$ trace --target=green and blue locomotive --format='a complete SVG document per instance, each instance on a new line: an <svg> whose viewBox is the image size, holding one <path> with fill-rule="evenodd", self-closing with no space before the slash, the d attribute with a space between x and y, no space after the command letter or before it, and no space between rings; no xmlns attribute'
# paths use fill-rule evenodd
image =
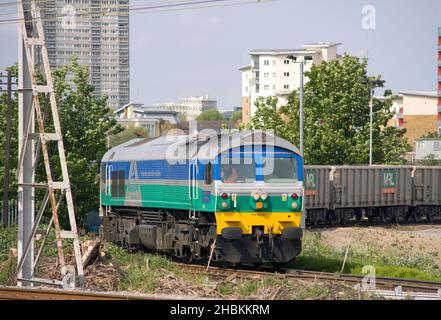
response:
<svg viewBox="0 0 441 320"><path fill-rule="evenodd" d="M286 263L293 260L300 253L302 234L302 214L304 206L303 173L303 161L298 149L285 140L268 133L255 131L238 133L163 137L152 139L135 139L107 151L102 161L101 178L101 210L103 234L106 240L130 248L142 247L190 261L206 259L211 256L212 260L234 264Z"/></svg>

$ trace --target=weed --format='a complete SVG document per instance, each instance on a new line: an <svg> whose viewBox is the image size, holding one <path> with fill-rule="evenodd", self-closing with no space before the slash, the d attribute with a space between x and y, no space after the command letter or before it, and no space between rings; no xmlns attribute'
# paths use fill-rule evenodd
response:
<svg viewBox="0 0 441 320"><path fill-rule="evenodd" d="M225 283L223 284L222 284L217 287L217 291L222 295L225 296L230 296L235 292L235 288L233 284L231 283Z"/></svg>

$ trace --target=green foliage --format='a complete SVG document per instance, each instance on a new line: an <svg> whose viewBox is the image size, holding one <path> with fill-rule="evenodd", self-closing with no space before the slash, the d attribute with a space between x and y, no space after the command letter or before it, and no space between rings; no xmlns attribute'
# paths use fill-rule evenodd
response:
<svg viewBox="0 0 441 320"><path fill-rule="evenodd" d="M391 277L437 281L441 281L441 271L432 254L425 254L418 252L411 252L405 253L398 251L386 251L376 244L373 244L365 248L351 247L350 248L343 272L356 275L362 275L362 268L367 265L372 265L375 267L377 276ZM320 234L315 233L305 235L303 242L302 254L289 266L294 268L299 269L336 273L340 273L345 253L345 250L336 250L331 248L322 241Z"/></svg>
<svg viewBox="0 0 441 320"><path fill-rule="evenodd" d="M94 96L94 87L89 84L89 76L88 67L80 66L75 58L69 66L53 71L53 78L67 161L77 217L82 219L88 211L96 209L99 202L99 182L100 162L102 157L107 150L107 135L116 134L122 130L117 124L112 112L107 106L107 96L99 98ZM10 192L12 200L17 197L17 187L15 179L18 159L18 136L17 95L14 95L14 102L13 125L11 147L11 177ZM52 176L55 181L61 181L61 171L58 152L55 143L48 143L48 151L52 169ZM47 181L41 153L35 181ZM6 98L3 93L0 97L0 125L4 126L5 120L5 108ZM52 117L46 117L46 132L54 132ZM4 153L0 152L0 177L4 177ZM60 210L60 222L66 222L67 216L64 203ZM40 97L40 102L43 110L48 110L48 102L44 97ZM0 144L4 144L4 133L0 131ZM38 200L43 197L40 189L37 193ZM39 83L44 83L40 74Z"/></svg>
<svg viewBox="0 0 441 320"><path fill-rule="evenodd" d="M235 124L239 123L238 122L242 121L242 111L238 111L234 112L231 116L231 121Z"/></svg>
<svg viewBox="0 0 441 320"><path fill-rule="evenodd" d="M10 249L16 247L17 241L17 233L18 231L16 227L5 228L1 226L0 227L0 262L6 261L9 255Z"/></svg>
<svg viewBox="0 0 441 320"><path fill-rule="evenodd" d="M152 292L157 286L159 277L164 276L164 271L171 272L176 272L175 268L170 261L160 255L148 254L140 252L136 253L129 253L123 249L115 246L109 246L109 253L112 259L112 263L115 263L122 270L123 274L119 284L120 290L136 291L141 292Z"/></svg>
<svg viewBox="0 0 441 320"><path fill-rule="evenodd" d="M418 165L425 166L441 166L441 160L439 160L435 159L435 155L433 154L428 154L424 159L417 162Z"/></svg>
<svg viewBox="0 0 441 320"><path fill-rule="evenodd" d="M17 243L17 228L15 227L3 228L5 227L0 226L0 285L7 285L11 284L15 269L16 265L16 258L10 254L10 249L16 247Z"/></svg>
<svg viewBox="0 0 441 320"><path fill-rule="evenodd" d="M360 61L355 57L345 56L340 60L335 60L312 67L305 75L309 80L305 86L304 95L304 132L305 162L309 164L331 164L336 165L349 164L367 164L369 159L370 107L369 109L370 93L368 85L362 82L367 73L367 60ZM374 116L373 127L373 153L374 163L380 164L398 164L406 162L402 155L411 149L404 137L405 130L387 126L388 121L394 116L391 110L393 96L388 96L383 99L373 99ZM261 98L256 101L256 112L251 121L251 129L273 129L275 134L292 142L299 145L299 103L298 92L293 92L289 99L289 103L277 109L277 97Z"/></svg>
<svg viewBox="0 0 441 320"><path fill-rule="evenodd" d="M11 121L12 127L11 126L10 158L10 164L9 197L11 199L17 199L17 181L16 177L17 173L18 151L18 96L16 92L12 94L12 117ZM4 150L6 121L7 97L7 93L3 91L0 95L0 128L2 128L0 131L0 178L1 183L0 188L0 202L3 197L3 183L5 175L5 154ZM9 68L13 77L17 77L18 66L16 65ZM17 87L13 87L14 90Z"/></svg>
<svg viewBox="0 0 441 320"><path fill-rule="evenodd" d="M185 122L187 119L186 115L182 113L178 113L177 115L179 120L181 121L179 122Z"/></svg>
<svg viewBox="0 0 441 320"><path fill-rule="evenodd" d="M214 109L209 109L201 113L196 119L196 121L220 121L224 120L223 116L222 115L218 110L213 108Z"/></svg>
<svg viewBox="0 0 441 320"><path fill-rule="evenodd" d="M441 138L441 135L437 132L429 132L425 134L420 138L425 139L432 139Z"/></svg>
<svg viewBox="0 0 441 320"><path fill-rule="evenodd" d="M107 149L107 135L116 134L122 130L117 124L112 112L107 106L107 97L94 97L94 86L89 84L89 73L87 67L79 65L75 57L70 65L54 71L53 76L65 147L74 200L77 215L81 220L89 211L97 208L99 201L99 184L100 162ZM50 150L54 174L55 177L60 177L61 173L55 143ZM41 171L40 179L45 180L45 173ZM68 78L73 79L69 83ZM64 222L67 215L64 215Z"/></svg>
<svg viewBox="0 0 441 320"><path fill-rule="evenodd" d="M121 132L111 137L110 138L110 146L113 147L133 139L138 138L147 138L148 136L148 131L146 128L138 126L132 125L130 125Z"/></svg>

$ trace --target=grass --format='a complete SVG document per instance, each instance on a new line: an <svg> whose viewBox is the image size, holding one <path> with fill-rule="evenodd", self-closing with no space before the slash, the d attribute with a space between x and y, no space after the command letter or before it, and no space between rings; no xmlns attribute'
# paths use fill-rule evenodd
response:
<svg viewBox="0 0 441 320"><path fill-rule="evenodd" d="M112 263L116 264L123 271L123 275L118 285L119 289L125 291L135 291L147 293L154 291L157 286L158 280L161 275L163 276L165 271L177 273L177 271L172 262L159 255L143 253L143 252L130 253L123 249L115 246L109 246L109 253L112 259Z"/></svg>
<svg viewBox="0 0 441 320"><path fill-rule="evenodd" d="M5 285L10 284L15 270L16 263L16 259L11 254L10 249L16 247L17 237L17 227L5 228L0 226L0 285Z"/></svg>
<svg viewBox="0 0 441 320"><path fill-rule="evenodd" d="M363 275L362 270L365 265L373 265L378 276L435 281L441 281L441 271L434 258L434 254L425 254L420 251L408 252L400 250L398 245L395 249L384 250L378 247L378 244L373 244L363 248L358 247L354 244L348 252L348 257L343 272L356 275ZM205 285L208 281L205 276L197 276L191 275L175 267L173 263L161 255L142 252L130 253L123 249L115 246L109 246L110 262L120 268L122 276L118 284L118 290L152 293L158 286L159 280L168 274L181 278L187 283ZM219 284L216 290L222 295L227 297L232 296L243 298L251 297L270 287L280 287L283 294L277 296L277 298L289 299L307 299L312 298L325 299L332 296L332 290L322 284L316 284L305 287L294 285L285 279L271 277L258 281L242 281ZM323 241L318 233L306 233L303 243L303 250L300 256L289 266L293 268L336 273L340 273L346 248L339 250L333 249ZM8 284L15 269L16 258L11 255L10 248L16 248L17 228L0 228L0 284ZM44 256L57 257L57 252L54 231L49 236L44 252ZM65 240L64 245L65 251L70 250L71 246ZM81 240L88 240L87 236Z"/></svg>
<svg viewBox="0 0 441 320"><path fill-rule="evenodd" d="M384 250L379 248L375 243L365 248L359 248L354 246L348 251L348 255L343 272L355 275L363 275L362 270L364 266L371 265L375 267L376 276L391 277L436 281L441 281L441 270L434 259L434 255L430 254L424 254L420 252L405 252L398 250ZM304 237L302 254L288 267L299 269L336 273L340 273L344 261L345 250L335 250L325 244L318 233L309 233Z"/></svg>

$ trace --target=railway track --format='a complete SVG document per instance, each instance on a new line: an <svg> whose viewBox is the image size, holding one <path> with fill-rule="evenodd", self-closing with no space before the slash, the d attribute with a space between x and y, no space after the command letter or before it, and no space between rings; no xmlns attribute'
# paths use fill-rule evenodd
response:
<svg viewBox="0 0 441 320"><path fill-rule="evenodd" d="M257 280L272 276L289 279L306 280L319 280L331 282L343 282L354 286L361 285L364 277L360 276L343 274L337 274L302 270L286 269L280 269L276 272L271 270L263 271L236 269L228 269L217 267L209 267L198 265L192 265L176 263L177 267L189 273L194 274L211 276L225 278L232 277L250 280ZM375 289L398 291L406 293L424 293L436 295L441 295L441 282L437 282L417 280L380 277L379 277L375 277Z"/></svg>
<svg viewBox="0 0 441 320"><path fill-rule="evenodd" d="M401 222L389 221L384 222L378 221L359 221L355 222L351 221L343 223L324 223L316 225L307 222L306 229L309 231L337 228L354 227L391 227L395 226L399 227L408 226L434 225L441 225L441 220L434 221L399 221Z"/></svg>
<svg viewBox="0 0 441 320"><path fill-rule="evenodd" d="M147 296L125 293L108 293L94 292L75 290L45 289L35 288L9 287L0 287L0 300L160 300L162 299Z"/></svg>

